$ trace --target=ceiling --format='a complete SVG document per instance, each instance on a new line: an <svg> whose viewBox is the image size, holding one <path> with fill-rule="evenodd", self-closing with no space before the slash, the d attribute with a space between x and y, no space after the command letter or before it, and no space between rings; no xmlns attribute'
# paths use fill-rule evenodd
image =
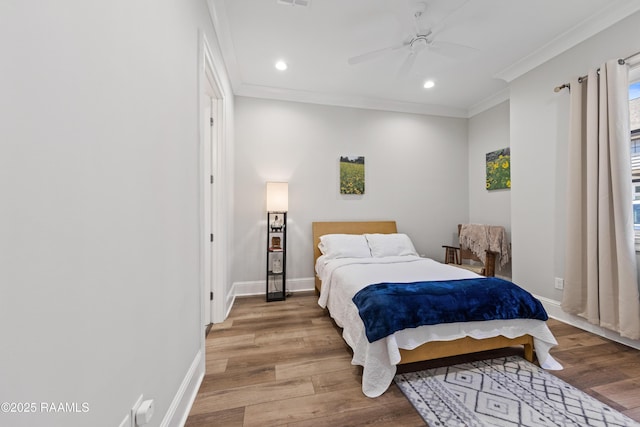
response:
<svg viewBox="0 0 640 427"><path fill-rule="evenodd" d="M508 98L508 82L556 55L640 9L638 0L291 0L208 0L224 60L235 95L458 117L469 117ZM415 42L414 52L407 44L415 37L430 32L429 36ZM278 71L274 65L278 59L288 63L288 70ZM358 55L391 47L395 48L363 58ZM423 89L426 79L436 83L432 89ZM308 2L308 6L284 4ZM355 65L347 62L355 57Z"/></svg>

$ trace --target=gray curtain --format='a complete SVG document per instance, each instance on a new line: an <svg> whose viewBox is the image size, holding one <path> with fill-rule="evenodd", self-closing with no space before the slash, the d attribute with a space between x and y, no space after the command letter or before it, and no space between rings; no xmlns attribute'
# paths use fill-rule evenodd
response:
<svg viewBox="0 0 640 427"><path fill-rule="evenodd" d="M571 101L568 175L567 224L565 283L562 305L563 311L586 318L589 322L617 332L624 337L640 340L640 302L638 289L632 208L632 196L628 96L628 67L612 59L598 69L590 71L586 80L580 83L577 78L571 81Z"/></svg>

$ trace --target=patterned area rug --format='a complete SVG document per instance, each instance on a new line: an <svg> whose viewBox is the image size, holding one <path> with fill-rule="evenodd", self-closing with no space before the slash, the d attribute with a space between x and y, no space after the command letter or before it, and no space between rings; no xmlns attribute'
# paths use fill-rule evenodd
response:
<svg viewBox="0 0 640 427"><path fill-rule="evenodd" d="M475 426L577 426L640 426L638 423L518 356L500 358L474 362L396 375L395 382L430 427Z"/></svg>

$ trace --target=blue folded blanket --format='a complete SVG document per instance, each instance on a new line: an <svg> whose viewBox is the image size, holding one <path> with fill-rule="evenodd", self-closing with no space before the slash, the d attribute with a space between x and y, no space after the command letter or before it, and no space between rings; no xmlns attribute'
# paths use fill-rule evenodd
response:
<svg viewBox="0 0 640 427"><path fill-rule="evenodd" d="M501 319L514 319L519 318L547 320L548 316L541 303L528 292L511 282L496 277L478 278L447 281L436 281L405 283L381 283L368 286L359 291L353 298L365 326L368 341L373 342L402 329L434 324Z"/></svg>

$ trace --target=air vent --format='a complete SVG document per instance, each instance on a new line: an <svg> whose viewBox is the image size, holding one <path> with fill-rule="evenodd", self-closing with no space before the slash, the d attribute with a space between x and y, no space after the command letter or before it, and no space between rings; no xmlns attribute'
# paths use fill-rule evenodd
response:
<svg viewBox="0 0 640 427"><path fill-rule="evenodd" d="M280 4L290 6L298 6L307 7L311 4L311 0L277 0L277 3Z"/></svg>

